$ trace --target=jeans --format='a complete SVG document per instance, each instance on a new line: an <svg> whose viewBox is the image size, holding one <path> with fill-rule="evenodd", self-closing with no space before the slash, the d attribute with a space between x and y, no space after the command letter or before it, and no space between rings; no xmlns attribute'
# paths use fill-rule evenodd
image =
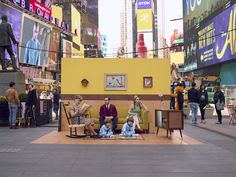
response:
<svg viewBox="0 0 236 177"><path fill-rule="evenodd" d="M112 122L112 126L113 132L117 127L118 119L119 118L115 117L111 120ZM104 123L105 117L100 117L100 124L101 128L103 124L104 126Z"/></svg>
<svg viewBox="0 0 236 177"><path fill-rule="evenodd" d="M218 118L218 122L222 123L222 115L221 110L217 110L216 104L215 103L215 107Z"/></svg>
<svg viewBox="0 0 236 177"><path fill-rule="evenodd" d="M59 109L59 105L55 104L53 104L53 110L56 115L56 120L58 120L59 116L59 112L58 114Z"/></svg>
<svg viewBox="0 0 236 177"><path fill-rule="evenodd" d="M171 97L170 104L170 108L171 110L175 110L175 98L173 97Z"/></svg>
<svg viewBox="0 0 236 177"><path fill-rule="evenodd" d="M197 124L197 117L198 107L198 103L190 103L190 107L192 112L192 124Z"/></svg>
<svg viewBox="0 0 236 177"><path fill-rule="evenodd" d="M18 105L13 104L9 104L9 125L11 126L15 126L16 122L17 116Z"/></svg>

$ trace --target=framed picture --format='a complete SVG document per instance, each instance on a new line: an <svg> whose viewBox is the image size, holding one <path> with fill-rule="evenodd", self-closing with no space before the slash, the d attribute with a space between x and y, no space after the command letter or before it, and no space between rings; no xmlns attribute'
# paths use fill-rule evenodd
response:
<svg viewBox="0 0 236 177"><path fill-rule="evenodd" d="M153 78L151 77L143 77L143 87L146 88L152 88L153 86Z"/></svg>
<svg viewBox="0 0 236 177"><path fill-rule="evenodd" d="M105 84L104 86L105 90L127 90L127 74L105 74L105 80L104 84Z"/></svg>

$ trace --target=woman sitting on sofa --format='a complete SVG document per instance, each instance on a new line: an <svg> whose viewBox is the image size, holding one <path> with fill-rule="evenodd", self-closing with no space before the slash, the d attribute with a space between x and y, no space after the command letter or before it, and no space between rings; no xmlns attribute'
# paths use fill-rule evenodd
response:
<svg viewBox="0 0 236 177"><path fill-rule="evenodd" d="M134 121L133 129L134 127L134 130L137 125L137 128L140 130L138 131L143 131L143 130L140 125L139 123L141 116L142 109L147 110L147 107L141 102L139 97L138 96L134 96L134 102L130 105L128 113L128 118L131 118L132 117Z"/></svg>

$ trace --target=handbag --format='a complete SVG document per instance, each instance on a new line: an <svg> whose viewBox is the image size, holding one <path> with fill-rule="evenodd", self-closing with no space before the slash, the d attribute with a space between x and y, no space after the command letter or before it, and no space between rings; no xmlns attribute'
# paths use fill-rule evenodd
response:
<svg viewBox="0 0 236 177"><path fill-rule="evenodd" d="M216 104L216 109L220 111L223 110L224 110L224 103L219 100L218 101Z"/></svg>

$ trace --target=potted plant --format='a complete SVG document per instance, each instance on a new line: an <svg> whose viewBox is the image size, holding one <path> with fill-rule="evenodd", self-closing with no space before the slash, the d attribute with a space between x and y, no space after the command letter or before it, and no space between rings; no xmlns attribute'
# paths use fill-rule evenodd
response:
<svg viewBox="0 0 236 177"><path fill-rule="evenodd" d="M8 126L9 122L9 112L8 103L5 97L4 96L0 96L0 126Z"/></svg>
<svg viewBox="0 0 236 177"><path fill-rule="evenodd" d="M213 118L214 107L209 104L208 104L205 109L205 117L208 118Z"/></svg>
<svg viewBox="0 0 236 177"><path fill-rule="evenodd" d="M184 107L183 112L186 119L189 117L190 113L190 109L188 104L185 100L184 105Z"/></svg>
<svg viewBox="0 0 236 177"><path fill-rule="evenodd" d="M21 105L20 104L21 108L21 113L22 119L24 117L25 107L27 106L25 106L27 98L27 94L25 93L20 93L19 96L18 95Z"/></svg>

